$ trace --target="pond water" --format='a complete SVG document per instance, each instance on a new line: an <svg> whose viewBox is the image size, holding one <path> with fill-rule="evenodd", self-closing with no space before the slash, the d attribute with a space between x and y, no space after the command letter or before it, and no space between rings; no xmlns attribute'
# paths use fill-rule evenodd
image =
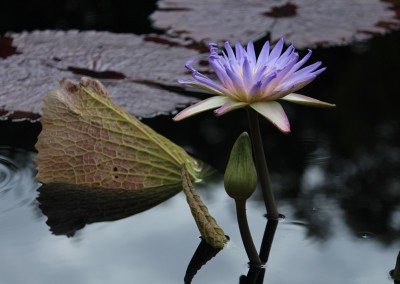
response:
<svg viewBox="0 0 400 284"><path fill-rule="evenodd" d="M32 161L34 153L20 150L2 148L1 152L0 209L0 225L2 229L0 244L2 254L0 283L182 283L186 272L190 261L200 242L199 235L182 192L156 207L128 218L110 222L98 222L86 226L71 237L53 234L46 223L47 218L39 208L37 200L39 184L34 180L35 166ZM287 217L279 222L264 276L266 283L390 283L389 272L394 266L400 243L398 235L392 235L392 230L398 231L400 219L399 207L388 216L389 220L371 220L371 212L366 208L357 210L346 208L341 200L352 194L351 189L333 191L320 184L327 182L320 167L311 166L304 172L298 194L285 198L279 198L279 210ZM193 277L192 283L238 283L240 277L248 273L247 257L242 245L235 217L235 207L224 191L221 177L217 175L209 184L197 186L198 191L214 216L230 238L229 243L202 267L200 258L194 271L200 268ZM260 247L266 224L263 204L256 195L248 203L248 216L255 243ZM64 209L64 219L58 220L66 226L76 216ZM376 231L382 225L371 222L389 222L389 228L385 231ZM378 197L369 203L371 208L382 202ZM368 194L361 193L355 199L369 199ZM356 226L360 226L366 230L359 230ZM354 207L359 202L354 199Z"/></svg>
<svg viewBox="0 0 400 284"><path fill-rule="evenodd" d="M335 283L362 284L393 283L388 273L394 267L400 248L400 125L398 80L400 61L400 31L349 46L314 50L313 58L324 62L328 69L301 93L338 104L335 110L313 109L295 105L284 104L292 126L291 135L283 135L265 121L261 122L266 153L279 210L285 217L278 224L267 263L259 275L257 282L251 282L251 275L237 225L234 203L223 190L222 175L233 142L240 133L247 129L245 112L239 111L217 118L208 112L174 124L170 116L162 115L143 121L216 169L216 175L196 187L204 202L230 239L223 251L211 251L202 245L191 262L200 243L199 234L183 194L174 192L168 200L143 212L133 215L135 208L119 207L108 210L89 199L69 197L68 192L57 193L39 204L37 199L44 190L35 178L36 173L34 144L40 129L40 123L0 121L0 284L51 283L181 283L192 278L192 283L292 283L323 284ZM247 210L250 228L257 248L261 246L267 223L261 195L258 190L247 203ZM52 208L55 217L50 217L46 208ZM65 198L65 203L55 202Z"/></svg>

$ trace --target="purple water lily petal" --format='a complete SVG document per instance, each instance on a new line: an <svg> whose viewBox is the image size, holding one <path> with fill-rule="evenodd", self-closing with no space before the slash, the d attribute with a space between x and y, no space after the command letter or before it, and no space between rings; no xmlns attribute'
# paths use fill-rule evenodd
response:
<svg viewBox="0 0 400 284"><path fill-rule="evenodd" d="M239 43L235 43L235 51L226 41L225 46L226 54L222 51L222 56L218 54L218 50L215 44L209 44L210 50L209 62L220 82L215 82L192 68L189 62L186 67L191 70L198 87L210 91L214 90L214 94L219 95L217 100L189 107L187 112L183 111L183 115L178 115L179 119L210 109L218 100L218 108L214 111L216 115L222 115L235 109L249 105L269 120L282 131L286 133L290 131L288 120L280 104L273 101L286 97L287 101L315 106L330 107L334 105L309 98L289 94L302 88L316 78L326 68L320 68L322 62L317 62L302 68L311 55L311 50L299 61L299 55L292 44L283 52L284 41L282 37L270 52L270 42L265 43L257 59L253 43L249 42L246 49ZM189 86L196 87L195 83L180 81ZM228 99L222 104L221 96Z"/></svg>
<svg viewBox="0 0 400 284"><path fill-rule="evenodd" d="M247 53L249 62L252 68L254 69L255 65L257 60L256 61L256 56L253 43L254 42L250 41L247 46Z"/></svg>
<svg viewBox="0 0 400 284"><path fill-rule="evenodd" d="M256 68L256 70L260 68L265 65L268 61L269 54L270 48L270 44L268 40L263 46L257 61Z"/></svg>

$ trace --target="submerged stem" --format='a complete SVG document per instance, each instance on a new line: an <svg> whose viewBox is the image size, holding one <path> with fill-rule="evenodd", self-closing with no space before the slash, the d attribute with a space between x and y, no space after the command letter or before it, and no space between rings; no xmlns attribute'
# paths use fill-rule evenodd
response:
<svg viewBox="0 0 400 284"><path fill-rule="evenodd" d="M258 176L263 194L265 204L267 212L268 219L273 219L278 220L279 216L276 205L275 199L271 188L270 181L269 173L267 165L262 141L260 131L258 115L253 109L248 108L247 111L250 130L251 139L253 151L254 160Z"/></svg>
<svg viewBox="0 0 400 284"><path fill-rule="evenodd" d="M259 266L263 264L262 263L259 256L252 239L247 220L246 211L246 200L239 200L235 199L236 206L237 218L240 232L244 246L250 262L250 265L255 265Z"/></svg>

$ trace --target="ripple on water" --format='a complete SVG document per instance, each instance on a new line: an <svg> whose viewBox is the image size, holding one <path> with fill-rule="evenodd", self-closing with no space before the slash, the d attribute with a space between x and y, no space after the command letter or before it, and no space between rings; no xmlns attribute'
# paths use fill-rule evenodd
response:
<svg viewBox="0 0 400 284"><path fill-rule="evenodd" d="M331 152L330 145L328 140L320 139L314 139L310 138L308 139L304 139L301 141L305 157L305 162L308 164L314 165L325 164L330 160L331 156Z"/></svg>
<svg viewBox="0 0 400 284"><path fill-rule="evenodd" d="M375 237L375 234L371 232L358 232L358 234L357 234L359 238L364 239L370 239Z"/></svg>
<svg viewBox="0 0 400 284"><path fill-rule="evenodd" d="M12 149L13 148L4 148L0 147L0 215L29 203L35 198L35 189L39 186L35 178L36 170L33 161L34 153L28 151Z"/></svg>

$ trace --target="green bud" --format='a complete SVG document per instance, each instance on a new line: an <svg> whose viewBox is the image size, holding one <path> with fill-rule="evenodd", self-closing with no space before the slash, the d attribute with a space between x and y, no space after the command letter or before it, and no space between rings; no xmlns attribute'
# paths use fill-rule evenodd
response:
<svg viewBox="0 0 400 284"><path fill-rule="evenodd" d="M251 143L248 133L244 132L238 138L233 146L224 177L224 183L225 189L228 195L236 200L245 200L250 197L256 188L257 180L257 175L255 166L253 161Z"/></svg>

